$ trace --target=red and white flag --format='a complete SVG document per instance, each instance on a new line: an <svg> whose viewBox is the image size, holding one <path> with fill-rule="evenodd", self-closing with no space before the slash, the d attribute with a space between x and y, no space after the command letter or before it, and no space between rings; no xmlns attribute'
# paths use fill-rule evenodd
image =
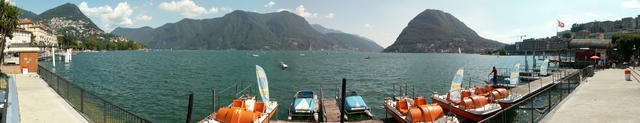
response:
<svg viewBox="0 0 640 123"><path fill-rule="evenodd" d="M557 23L558 21L558 27L563 28L564 28L564 23L563 23L558 20Z"/></svg>

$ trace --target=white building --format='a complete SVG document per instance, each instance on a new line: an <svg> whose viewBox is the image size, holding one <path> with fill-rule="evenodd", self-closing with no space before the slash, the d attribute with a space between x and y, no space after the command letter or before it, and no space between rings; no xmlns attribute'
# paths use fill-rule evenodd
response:
<svg viewBox="0 0 640 123"><path fill-rule="evenodd" d="M23 43L30 43L31 41L31 37L32 33L21 28L16 28L16 29L13 33L13 38L6 38L5 46L8 46L12 44Z"/></svg>
<svg viewBox="0 0 640 123"><path fill-rule="evenodd" d="M23 28L27 31L31 32L35 37L33 42L39 44L44 45L57 45L57 36L55 31L42 24L37 24L28 19L24 19L19 21L19 25L18 26L19 28Z"/></svg>

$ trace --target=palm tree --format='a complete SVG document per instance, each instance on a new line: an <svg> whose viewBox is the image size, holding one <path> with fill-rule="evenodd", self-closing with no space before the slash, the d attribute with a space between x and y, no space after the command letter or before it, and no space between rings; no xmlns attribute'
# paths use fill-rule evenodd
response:
<svg viewBox="0 0 640 123"><path fill-rule="evenodd" d="M18 17L21 13L21 11L15 6L10 5L9 3L4 0L0 0L0 12L1 16L0 21L0 54L3 54L6 40L6 37L13 38L13 31L15 31L18 25L19 18ZM0 55L0 62L3 62L4 55Z"/></svg>

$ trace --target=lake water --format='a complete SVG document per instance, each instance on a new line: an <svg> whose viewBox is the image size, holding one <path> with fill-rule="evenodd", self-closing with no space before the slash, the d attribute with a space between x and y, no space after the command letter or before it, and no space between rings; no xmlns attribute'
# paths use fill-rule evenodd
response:
<svg viewBox="0 0 640 123"><path fill-rule="evenodd" d="M299 90L312 90L319 93L321 83L326 97L334 96L333 90L343 78L347 78L347 91L357 91L371 108L375 118L384 118L386 113L382 107L382 103L385 97L390 97L393 93L393 82L408 82L410 86L415 86L416 95L423 96L430 96L432 91L444 93L448 90L455 71L460 67L465 67L465 79L480 81L486 80L492 66L503 68L509 68L517 63L524 64L524 56L492 56L472 54L423 54L401 53L378 53L343 51L338 52L334 51L225 51L173 50L150 50L148 51L118 51L83 53L78 53L70 64L56 63L55 72L87 90L96 94L113 103L154 122L185 122L187 113L188 94L193 91L195 100L192 121L199 121L208 115L211 111L211 90L215 88L219 97L216 102L221 105L227 105L231 103L235 92L235 84L246 81L244 85L256 83L255 65L259 65L264 68L268 77L271 97L279 101L278 119L285 120L294 94ZM290 68L284 71L279 67L280 62L286 63ZM39 62L44 66L51 70L51 62ZM228 87L232 87L228 91L219 92ZM470 83L475 86L483 83ZM258 56L246 55L247 52ZM465 80L464 88L468 85ZM368 60L363 58L370 56Z"/></svg>

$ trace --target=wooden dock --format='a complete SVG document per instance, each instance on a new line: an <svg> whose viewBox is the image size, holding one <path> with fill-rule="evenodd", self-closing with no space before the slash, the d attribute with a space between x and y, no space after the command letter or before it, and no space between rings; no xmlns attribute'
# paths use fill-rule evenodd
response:
<svg viewBox="0 0 640 123"><path fill-rule="evenodd" d="M609 122L613 123L632 122L636 122L640 121L640 103L636 103L640 98L637 94L640 94L640 80L632 78L633 81L626 81L623 74L625 69L607 69L596 72L593 77L588 78L588 82L584 82L578 87L561 102L548 114L539 122L544 123L570 123L574 122L587 123L600 123ZM637 74L638 71L633 70L632 75Z"/></svg>
<svg viewBox="0 0 640 123"><path fill-rule="evenodd" d="M340 120L340 112L338 104L336 100L337 99L327 98L322 98L322 103L323 109L322 116L323 121L328 122L339 122Z"/></svg>
<svg viewBox="0 0 640 123"><path fill-rule="evenodd" d="M579 71L576 69L565 69L562 71L551 72L551 75L545 77L541 77L537 80L532 81L526 84L519 85L509 90L512 96L513 95L520 95L519 98L521 98L525 97L530 94L537 91L538 90L542 90L543 88L548 86L552 84L555 80L566 77L573 74L577 74L575 73Z"/></svg>

